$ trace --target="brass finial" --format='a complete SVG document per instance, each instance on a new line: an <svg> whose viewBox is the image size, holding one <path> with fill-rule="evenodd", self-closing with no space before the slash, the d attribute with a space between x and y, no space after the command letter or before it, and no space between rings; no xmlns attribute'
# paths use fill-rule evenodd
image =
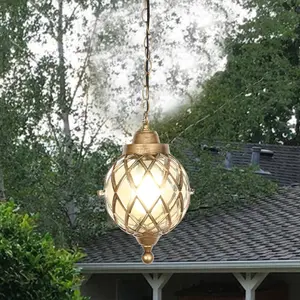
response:
<svg viewBox="0 0 300 300"><path fill-rule="evenodd" d="M137 240L142 247L144 251L144 252L142 256L142 261L146 264L150 264L153 262L154 258L152 251L153 246L155 246L158 241L160 237L160 236L148 234L144 235L139 236L141 237L136 237Z"/></svg>
<svg viewBox="0 0 300 300"><path fill-rule="evenodd" d="M146 264L151 264L154 260L154 256L152 252L152 246L145 246L144 248L144 252L142 256L142 261Z"/></svg>

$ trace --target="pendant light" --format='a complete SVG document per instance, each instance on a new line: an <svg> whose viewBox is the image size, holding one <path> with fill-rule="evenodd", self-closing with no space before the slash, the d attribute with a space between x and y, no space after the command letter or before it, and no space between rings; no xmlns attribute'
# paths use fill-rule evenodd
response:
<svg viewBox="0 0 300 300"><path fill-rule="evenodd" d="M105 182L105 191L98 191L105 196L106 208L109 215L120 228L127 233L133 235L144 250L142 257L143 262L148 264L153 262L154 258L152 251L153 246L157 243L161 236L167 234L179 224L185 215L190 203L190 197L191 191L187 174L182 165L170 154L169 145L160 143L158 134L150 129L148 117L149 111L149 79L152 66L149 48L150 44L150 5L149 0L145 0L145 7L142 12L143 20L146 24L146 36L144 42L146 60L145 61L145 80L143 90L143 99L145 103L145 109L142 127L138 130L134 136L132 144L126 145L124 147L122 156L113 164L106 177Z"/></svg>

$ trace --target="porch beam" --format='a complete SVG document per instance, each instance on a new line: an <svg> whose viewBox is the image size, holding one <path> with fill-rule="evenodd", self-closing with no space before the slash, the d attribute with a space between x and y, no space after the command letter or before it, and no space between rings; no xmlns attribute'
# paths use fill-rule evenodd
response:
<svg viewBox="0 0 300 300"><path fill-rule="evenodd" d="M255 274L251 273L247 273L244 275L240 273L234 273L234 275L244 289L245 291L245 300L255 300L255 292L259 285L261 284L268 274L269 273L257 273Z"/></svg>
<svg viewBox="0 0 300 300"><path fill-rule="evenodd" d="M152 299L155 300L162 300L162 290L165 285L168 281L172 275L172 273L166 274L159 274L155 273L153 274L143 274L145 278L149 284L152 288Z"/></svg>

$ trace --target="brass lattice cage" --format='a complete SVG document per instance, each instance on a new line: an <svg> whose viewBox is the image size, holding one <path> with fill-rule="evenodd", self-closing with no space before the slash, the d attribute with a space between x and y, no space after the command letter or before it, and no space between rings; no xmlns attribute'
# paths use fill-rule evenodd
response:
<svg viewBox="0 0 300 300"><path fill-rule="evenodd" d="M159 153L155 155L140 155L134 154L124 155L116 162L107 175L105 186L106 205L108 213L118 226L128 233L140 238L145 233L153 235L160 236L167 233L175 227L183 218L188 208L190 200L190 189L187 174L181 165L172 155Z"/></svg>

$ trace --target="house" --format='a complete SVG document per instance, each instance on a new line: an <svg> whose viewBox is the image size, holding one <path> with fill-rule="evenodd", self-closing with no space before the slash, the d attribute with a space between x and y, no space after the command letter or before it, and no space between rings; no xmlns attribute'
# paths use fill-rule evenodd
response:
<svg viewBox="0 0 300 300"><path fill-rule="evenodd" d="M168 235L163 237L154 248L155 262L150 265L145 265L140 261L141 250L135 239L119 230L112 230L86 247L86 257L78 264L86 278L82 288L83 294L90 296L92 300L207 300L293 300L300 299L300 147L273 145L246 145L241 149L233 151L230 156L234 165L241 166L248 165L251 159L260 164L260 172L279 182L280 188L276 194L259 199L251 204L244 204L236 209L221 210L198 218L185 219L177 228Z"/></svg>

